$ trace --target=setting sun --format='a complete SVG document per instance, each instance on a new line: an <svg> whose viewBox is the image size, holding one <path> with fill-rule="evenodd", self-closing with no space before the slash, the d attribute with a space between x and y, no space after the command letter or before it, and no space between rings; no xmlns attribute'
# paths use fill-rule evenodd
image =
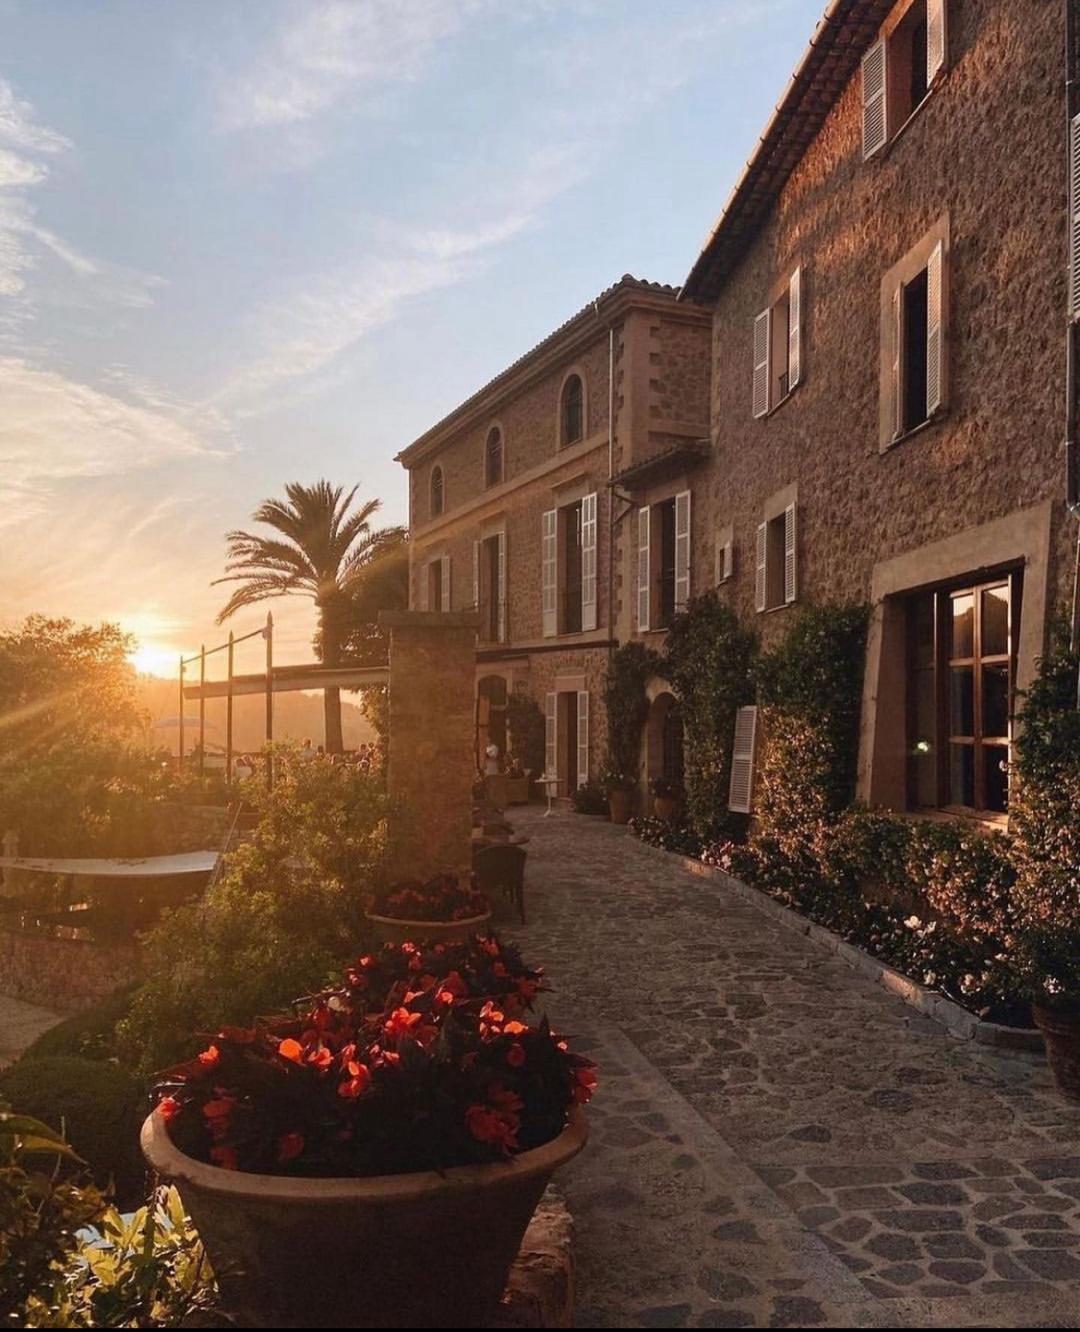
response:
<svg viewBox="0 0 1080 1332"><path fill-rule="evenodd" d="M127 659L139 674L164 676L175 674L177 655L175 651L150 643L141 643L134 651L128 654Z"/></svg>

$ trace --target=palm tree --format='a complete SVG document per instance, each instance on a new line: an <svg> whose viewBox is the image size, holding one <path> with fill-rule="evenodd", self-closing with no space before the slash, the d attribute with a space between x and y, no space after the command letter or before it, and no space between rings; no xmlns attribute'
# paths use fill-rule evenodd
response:
<svg viewBox="0 0 1080 1332"><path fill-rule="evenodd" d="M348 609L352 590L391 541L403 537L400 529L371 530L371 520L382 505L376 498L351 511L357 487L347 492L323 480L308 486L295 482L285 485L286 500L268 499L255 512L252 519L273 529L278 536L264 536L240 530L228 532L229 559L224 576L213 583L239 582L216 619L220 624L244 607L279 596L304 595L314 599L318 620L316 651L325 666L338 666L348 625ZM325 742L328 753L342 751L340 694L337 688L324 689Z"/></svg>

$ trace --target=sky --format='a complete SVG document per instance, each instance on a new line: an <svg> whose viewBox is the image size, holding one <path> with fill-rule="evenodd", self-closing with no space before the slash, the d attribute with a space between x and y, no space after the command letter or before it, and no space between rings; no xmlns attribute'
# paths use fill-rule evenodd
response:
<svg viewBox="0 0 1080 1332"><path fill-rule="evenodd" d="M176 655L216 641L226 534L289 481L325 478L383 500L380 522L407 520L405 475L393 455L623 274L678 284L685 278L819 18L824 0L142 0L0 0L0 626L36 611L87 621L116 620L139 637L145 668L174 674ZM274 602L278 661L310 660L311 603ZM257 626L259 610L237 617L238 634Z"/></svg>

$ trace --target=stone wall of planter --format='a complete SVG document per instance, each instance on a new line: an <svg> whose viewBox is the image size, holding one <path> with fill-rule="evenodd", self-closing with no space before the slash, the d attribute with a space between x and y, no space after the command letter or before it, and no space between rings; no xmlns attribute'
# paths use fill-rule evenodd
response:
<svg viewBox="0 0 1080 1332"><path fill-rule="evenodd" d="M59 1012L74 1012L86 1008L124 984L138 977L141 969L141 948L134 942L101 943L54 938L47 935L0 929L0 993Z"/></svg>

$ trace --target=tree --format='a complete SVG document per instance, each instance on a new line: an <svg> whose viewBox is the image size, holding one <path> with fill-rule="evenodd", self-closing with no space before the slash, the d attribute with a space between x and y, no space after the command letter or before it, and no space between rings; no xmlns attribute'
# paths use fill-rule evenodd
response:
<svg viewBox="0 0 1080 1332"><path fill-rule="evenodd" d="M221 624L238 610L261 601L287 595L304 595L314 599L318 620L316 650L322 663L330 667L340 666L349 621L348 610L352 590L361 585L369 567L399 529L371 530L371 520L382 505L377 498L352 509L357 487L347 491L322 480L309 487L295 481L285 486L286 500L268 499L253 514L254 521L270 527L278 535L266 536L239 530L228 533L229 558L225 575L214 583L238 582L217 620ZM337 688L324 689L325 744L329 753L342 751L340 694Z"/></svg>

